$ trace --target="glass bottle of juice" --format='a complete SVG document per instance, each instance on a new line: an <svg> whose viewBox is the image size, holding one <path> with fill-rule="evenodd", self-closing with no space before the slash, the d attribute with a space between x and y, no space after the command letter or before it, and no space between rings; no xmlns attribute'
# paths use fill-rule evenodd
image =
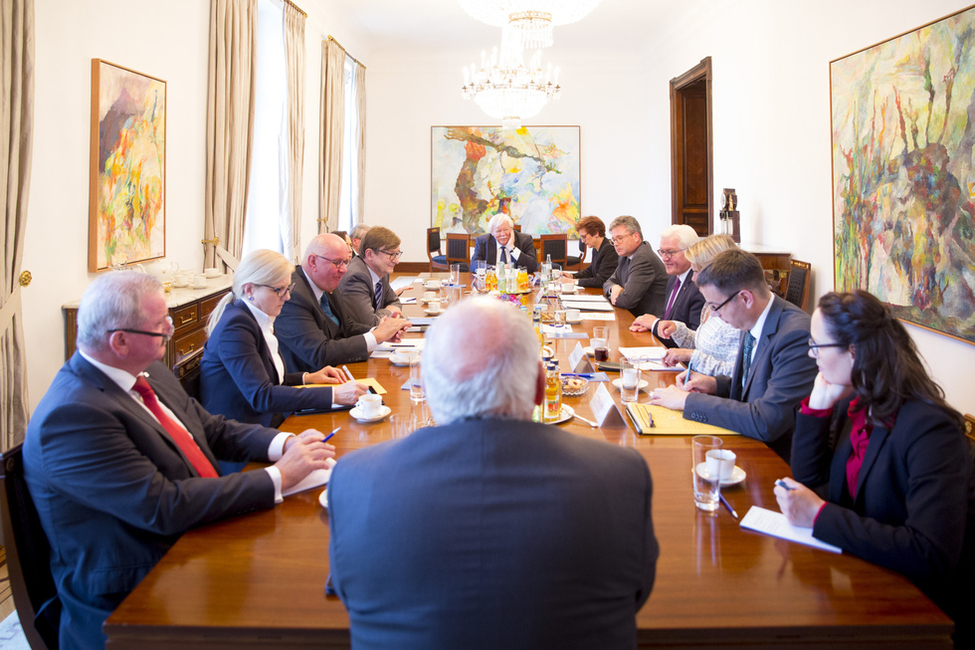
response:
<svg viewBox="0 0 975 650"><path fill-rule="evenodd" d="M558 362L553 361L548 367L546 374L546 384L544 408L544 422L553 422L558 421L561 409L562 387L559 372Z"/></svg>

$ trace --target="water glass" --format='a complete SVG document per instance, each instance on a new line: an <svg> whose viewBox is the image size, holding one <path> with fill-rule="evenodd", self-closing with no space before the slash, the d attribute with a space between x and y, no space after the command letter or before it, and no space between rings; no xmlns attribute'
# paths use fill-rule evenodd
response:
<svg viewBox="0 0 975 650"><path fill-rule="evenodd" d="M421 368L422 364L420 363L418 351L412 351L411 354L417 357L411 357L410 374L410 394L411 402L416 403L420 403L425 402L425 394L422 379Z"/></svg>
<svg viewBox="0 0 975 650"><path fill-rule="evenodd" d="M709 512L715 512L719 507L720 481L720 475L716 468L707 463L708 452L721 449L723 445L723 440L713 436L694 436L692 440L692 463L693 489L695 504L699 509Z"/></svg>
<svg viewBox="0 0 975 650"><path fill-rule="evenodd" d="M591 341L595 361L600 362L608 361L609 357L608 340L609 328L604 326L597 326L593 328L593 333Z"/></svg>
<svg viewBox="0 0 975 650"><path fill-rule="evenodd" d="M554 313L554 318L553 325L556 327L561 328L565 326L566 322L566 311L563 309L556 309Z"/></svg>
<svg viewBox="0 0 975 650"><path fill-rule="evenodd" d="M620 381L621 399L624 403L629 402L637 402L639 395L639 388L641 377L641 373L639 363L622 356L620 362Z"/></svg>
<svg viewBox="0 0 975 650"><path fill-rule="evenodd" d="M460 286L460 264L450 264L450 284L453 286Z"/></svg>
<svg viewBox="0 0 975 650"><path fill-rule="evenodd" d="M393 438L404 438L414 431L416 427L415 417L413 413L398 413L390 416L389 420L390 422Z"/></svg>

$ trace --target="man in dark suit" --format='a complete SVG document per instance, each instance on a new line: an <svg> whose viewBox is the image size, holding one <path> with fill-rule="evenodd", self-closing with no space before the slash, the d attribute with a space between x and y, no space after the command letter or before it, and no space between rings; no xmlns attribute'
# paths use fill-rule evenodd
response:
<svg viewBox="0 0 975 650"><path fill-rule="evenodd" d="M602 288L605 282L612 276L618 265L618 256L611 240L606 237L606 228L602 220L594 216L586 216L577 223L577 230L583 244L593 250L590 265L585 269L574 276L566 272L561 273L563 280L570 280L574 277L578 285L583 287Z"/></svg>
<svg viewBox="0 0 975 650"><path fill-rule="evenodd" d="M351 255L347 246L337 235L321 234L312 239L305 251L304 264L297 267L292 277L294 289L275 322L275 331L287 369L291 372L313 372L327 365L337 365L365 360L379 343L398 338L400 332L410 326L409 320L396 316L382 317L377 325L359 322L355 317L355 312L337 289L350 263Z"/></svg>
<svg viewBox="0 0 975 650"><path fill-rule="evenodd" d="M603 285L604 294L614 306L628 310L635 316L651 313L656 314L664 312L667 281L666 269L651 247L643 240L641 226L633 216L619 216L610 225L610 234L619 258L617 269Z"/></svg>
<svg viewBox="0 0 975 650"><path fill-rule="evenodd" d="M351 452L337 464L329 484L331 578L350 615L352 647L409 649L636 648L635 615L647 600L653 585L658 548L651 521L651 477L645 461L635 450L577 436L547 424L531 423L532 409L544 396L545 379L538 357L538 342L528 321L509 305L486 298L472 298L450 309L430 328L422 361L423 382L432 414L439 426L417 430L408 437Z"/></svg>
<svg viewBox="0 0 975 650"><path fill-rule="evenodd" d="M519 268L524 268L529 273L533 273L538 270L538 263L531 235L514 231L512 220L506 214L498 213L490 221L488 225L489 233L476 238L474 252L471 258L472 263L479 260L484 260L489 265L495 265L499 263L499 253L503 262L510 263Z"/></svg>
<svg viewBox="0 0 975 650"><path fill-rule="evenodd" d="M720 252L698 273L697 286L713 308L712 316L717 316L742 332L741 344L732 377L712 377L696 373L688 379L685 372L678 376L677 386L654 389L650 402L674 409L682 409L684 418L716 425L762 441L788 462L797 408L804 397L811 392L817 371L816 362L808 356L810 318L806 313L770 292L760 262L754 255L737 249Z"/></svg>
<svg viewBox="0 0 975 650"><path fill-rule="evenodd" d="M347 271L339 283L339 289L354 321L374 326L378 325L383 316L402 316L402 305L396 293L390 286L389 276L401 256L400 239L395 233L384 227L378 226L370 229L361 240L359 254L350 263Z"/></svg>
<svg viewBox="0 0 975 650"><path fill-rule="evenodd" d="M60 370L31 418L23 449L26 481L51 547L51 566L61 603L60 649L97 648L106 644L102 628L105 619L187 529L279 503L283 492L317 469L327 469L326 458L335 454L319 432L310 430L297 437L258 425L245 425L210 414L184 392L172 373L159 362L174 330L159 281L136 272L115 272L100 276L87 288L78 311L78 350ZM216 459L278 461L266 470L219 477Z"/></svg>
<svg viewBox="0 0 975 650"><path fill-rule="evenodd" d="M669 277L666 288L667 303L663 314L646 314L638 321L640 324L649 323L649 329L665 347L672 348L679 347L671 338L658 336L656 329L661 320L679 321L685 323L690 330L697 330L700 324L701 313L705 300L692 278L691 264L684 252L699 240L697 233L688 225L681 224L668 227L661 234L659 254Z"/></svg>

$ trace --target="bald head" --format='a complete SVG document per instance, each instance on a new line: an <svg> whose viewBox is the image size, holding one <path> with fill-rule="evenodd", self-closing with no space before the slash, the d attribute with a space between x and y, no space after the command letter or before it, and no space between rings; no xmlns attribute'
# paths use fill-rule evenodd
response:
<svg viewBox="0 0 975 650"><path fill-rule="evenodd" d="M537 339L529 321L514 306L489 298L472 298L463 301L438 318L428 331L422 361L423 380L432 414L440 425L463 419L495 417L528 420L534 407L540 370Z"/></svg>
<svg viewBox="0 0 975 650"><path fill-rule="evenodd" d="M309 279L323 291L330 292L335 290L345 273L351 256L349 248L344 241L336 235L326 233L317 235L311 240L306 248L302 268Z"/></svg>

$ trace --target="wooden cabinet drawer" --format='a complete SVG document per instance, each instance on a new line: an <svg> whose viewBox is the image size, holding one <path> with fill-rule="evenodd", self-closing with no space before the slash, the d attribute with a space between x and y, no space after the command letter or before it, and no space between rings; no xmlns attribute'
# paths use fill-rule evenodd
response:
<svg viewBox="0 0 975 650"><path fill-rule="evenodd" d="M230 291L226 290L200 301L199 306L199 313L198 317L203 326L206 327L206 322L213 311L222 298Z"/></svg>
<svg viewBox="0 0 975 650"><path fill-rule="evenodd" d="M194 303L177 309L173 312L173 320L175 328L178 331L194 324L198 321L198 303Z"/></svg>
<svg viewBox="0 0 975 650"><path fill-rule="evenodd" d="M175 352L175 358L172 365L180 364L195 353L199 352L205 344L207 339L207 333L205 328L200 328L193 331L177 337L173 339L173 348Z"/></svg>

